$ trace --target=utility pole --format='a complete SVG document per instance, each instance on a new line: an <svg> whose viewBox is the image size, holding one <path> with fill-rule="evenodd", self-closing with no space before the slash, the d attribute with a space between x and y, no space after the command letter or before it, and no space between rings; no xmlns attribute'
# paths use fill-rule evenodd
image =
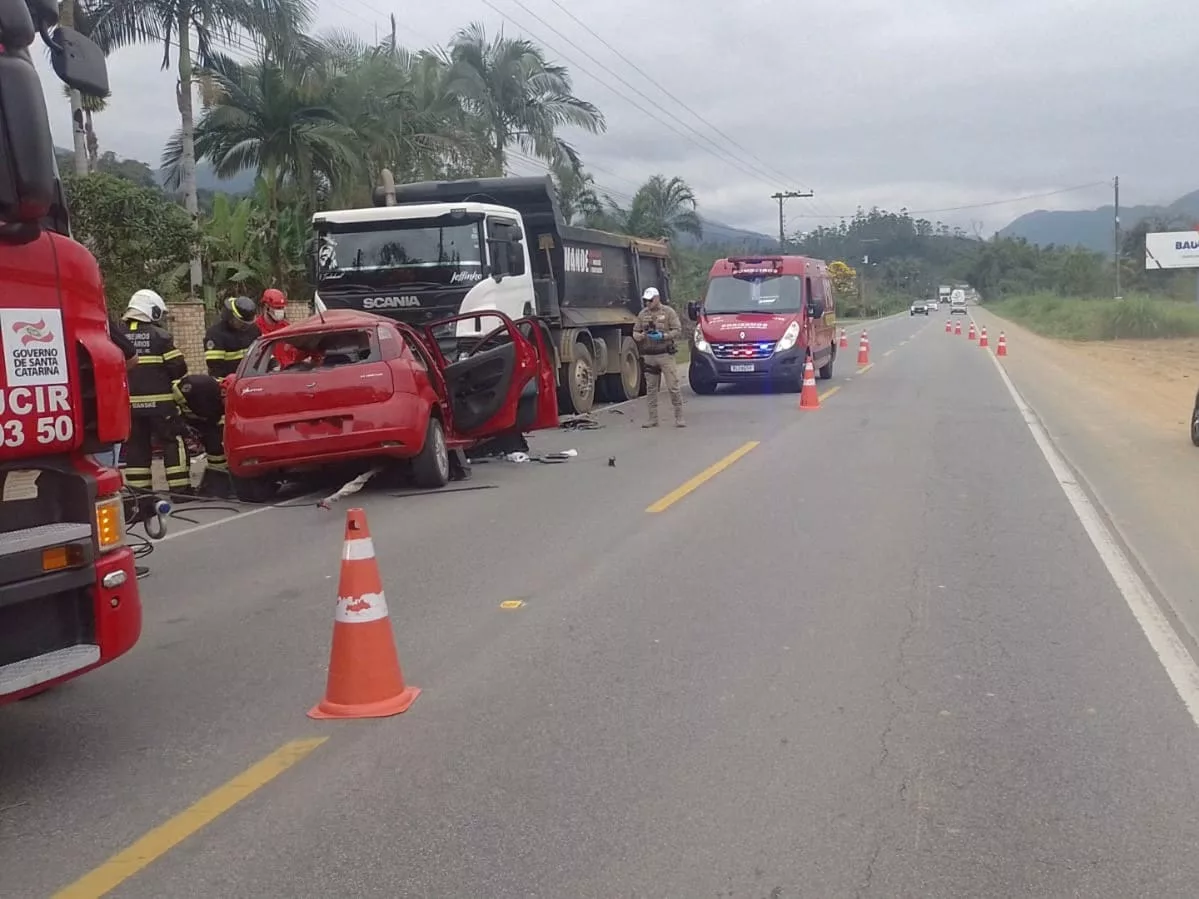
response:
<svg viewBox="0 0 1199 899"><path fill-rule="evenodd" d="M1121 254L1120 221L1119 176L1114 177L1114 250L1115 280L1115 300L1121 300L1121 276L1120 272Z"/></svg>
<svg viewBox="0 0 1199 899"><path fill-rule="evenodd" d="M784 212L784 200L792 198L810 198L814 196L814 192L786 191L782 191L771 195L773 199L777 200L779 207L779 239L780 253L786 253L786 246Z"/></svg>

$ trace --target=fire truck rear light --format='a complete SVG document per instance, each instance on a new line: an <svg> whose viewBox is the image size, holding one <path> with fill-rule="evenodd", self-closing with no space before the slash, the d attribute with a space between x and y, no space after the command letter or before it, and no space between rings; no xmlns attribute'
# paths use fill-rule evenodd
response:
<svg viewBox="0 0 1199 899"><path fill-rule="evenodd" d="M122 546L125 541L125 526L123 502L119 496L97 501L95 508L97 540L100 552L109 552Z"/></svg>
<svg viewBox="0 0 1199 899"><path fill-rule="evenodd" d="M109 589L114 589L121 586L126 582L127 578L126 572L121 570L111 572L104 576L101 583L104 588Z"/></svg>
<svg viewBox="0 0 1199 899"><path fill-rule="evenodd" d="M45 549L42 553L42 566L43 572L51 572L58 571L82 564L83 560L82 554L78 548L73 546L58 546Z"/></svg>

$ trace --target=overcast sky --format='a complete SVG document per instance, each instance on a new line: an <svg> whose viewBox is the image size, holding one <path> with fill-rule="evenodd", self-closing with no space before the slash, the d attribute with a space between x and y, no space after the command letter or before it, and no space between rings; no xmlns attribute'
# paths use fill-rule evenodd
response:
<svg viewBox="0 0 1199 899"><path fill-rule="evenodd" d="M607 134L573 138L600 185L622 199L650 174L680 175L695 188L702 212L721 222L776 233L778 207L769 195L780 189L813 190L815 198L787 202L788 229L828 224L860 205L919 211L974 206L928 215L988 234L1018 215L1037 208L1092 208L1112 202L1110 179L1119 174L1123 204L1167 202L1199 187L1193 163L1199 150L1194 85L1199 79L1199 26L1183 5L1161 0L814 0L808 2L684 0L561 0L582 26L550 0L457 0L453 3L392 5L385 0L320 0L316 30L350 28L369 40L387 29L387 13L396 11L402 41L416 46L445 41L468 20L535 39L575 74L576 94L597 104L608 118ZM132 48L110 58L111 103L95 123L102 148L157 164L163 143L177 125L173 78L159 71L161 49ZM57 86L46 81L57 145L70 147L69 110ZM1090 183L1087 189L1017 200Z"/></svg>

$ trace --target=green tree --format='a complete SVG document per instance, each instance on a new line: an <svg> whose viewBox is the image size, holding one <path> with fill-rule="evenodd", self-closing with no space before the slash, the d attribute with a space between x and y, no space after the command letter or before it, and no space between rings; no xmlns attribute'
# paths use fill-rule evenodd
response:
<svg viewBox="0 0 1199 899"><path fill-rule="evenodd" d="M190 218L184 209L156 189L138 186L123 178L101 172L84 177L68 176L63 180L72 216L73 235L96 256L103 274L106 294L113 310L120 310L134 291L146 287L158 288L168 280L180 263L191 255L195 232Z"/></svg>
<svg viewBox="0 0 1199 899"><path fill-rule="evenodd" d="M271 213L278 212L280 191L288 183L294 185L314 209L319 193L341 178L362 170L361 142L332 105L330 93L318 70L324 61L323 48L308 41L298 40L275 47L274 52L244 66L226 56L216 56L205 70L205 90L210 102L193 131L195 158L210 160L218 177L229 178L249 169L263 175L267 188L266 201ZM181 129L169 140L163 155L168 184L179 184L183 168L185 137Z"/></svg>
<svg viewBox="0 0 1199 899"><path fill-rule="evenodd" d="M163 47L162 69L168 68L174 52L177 68L177 98L180 117L180 177L185 207L195 227L198 223L199 208L196 183L194 133L195 123L193 90L196 78L193 56L193 35L197 56L204 67L215 57L217 40L232 41L242 34L257 36L300 30L312 16L311 0L97 0L91 11L94 16L93 35L101 46L114 50L133 44L156 43ZM197 255L190 263L190 284L193 294L199 296L202 281L201 260Z"/></svg>
<svg viewBox="0 0 1199 899"><path fill-rule="evenodd" d="M697 200L691 187L680 177L667 178L659 174L650 177L635 193L629 206L625 209L609 199L609 212L620 230L631 235L661 239L675 239L681 234L690 234L698 238L702 237L703 229L697 210Z"/></svg>
<svg viewBox="0 0 1199 899"><path fill-rule="evenodd" d="M566 222L573 223L581 219L585 221L601 215L604 207L600 199L591 175L565 160L560 160L550 168L562 214Z"/></svg>
<svg viewBox="0 0 1199 899"><path fill-rule="evenodd" d="M473 23L455 34L448 53L450 90L460 98L466 110L479 119L490 149L491 174L500 175L505 171L509 146L551 162L565 159L577 167L580 163L577 151L558 134L562 127L577 127L592 133L602 132L606 127L604 117L596 106L574 95L572 80L566 67L548 61L540 47L527 39L488 36L483 24Z"/></svg>
<svg viewBox="0 0 1199 899"><path fill-rule="evenodd" d="M156 172L146 163L136 159L120 158L110 150L97 156L90 166L90 172L101 172L119 177L143 187L159 189L160 185ZM74 169L74 153L59 153L58 165L61 171L69 171Z"/></svg>

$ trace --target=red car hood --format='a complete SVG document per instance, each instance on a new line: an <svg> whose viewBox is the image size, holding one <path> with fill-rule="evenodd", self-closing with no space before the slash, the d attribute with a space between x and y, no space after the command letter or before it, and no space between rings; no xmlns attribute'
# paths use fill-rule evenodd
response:
<svg viewBox="0 0 1199 899"><path fill-rule="evenodd" d="M705 338L711 342L734 342L768 340L777 341L782 337L789 324L797 318L794 314L782 314L742 313L740 314L705 314L699 326Z"/></svg>

